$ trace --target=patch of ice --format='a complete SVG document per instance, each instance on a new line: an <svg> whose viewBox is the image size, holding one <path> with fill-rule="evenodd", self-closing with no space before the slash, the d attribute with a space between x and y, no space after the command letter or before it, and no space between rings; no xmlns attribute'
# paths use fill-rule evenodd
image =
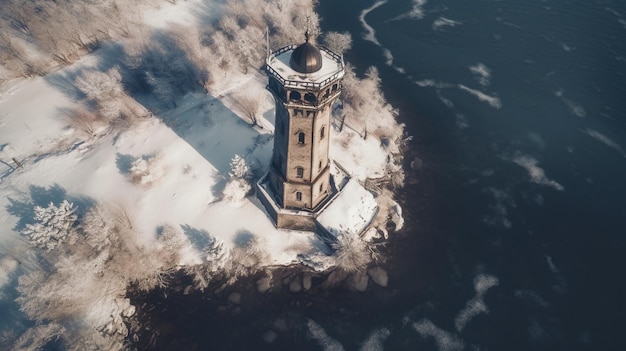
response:
<svg viewBox="0 0 626 351"><path fill-rule="evenodd" d="M366 32L362 38L373 43L380 47L382 46L376 37L376 33L374 28L369 25L365 19L368 14L377 8L387 3L387 0L380 0L375 3L371 6L361 11L359 16L359 20L366 31Z"/></svg>
<svg viewBox="0 0 626 351"><path fill-rule="evenodd" d="M531 181L538 184L547 186L559 191L563 191L564 187L556 181L550 179L545 175L545 171L540 167L538 165L539 161L531 156L525 154L516 155L512 160L514 163L524 168L528 173L531 179Z"/></svg>
<svg viewBox="0 0 626 351"><path fill-rule="evenodd" d="M458 88L469 93L474 96L478 98L479 100L487 103L492 107L496 109L500 109L502 106L501 100L497 97L488 95L478 90L470 88L462 84L458 84Z"/></svg>
<svg viewBox="0 0 626 351"><path fill-rule="evenodd" d="M481 85L485 86L490 84L491 75L491 71L487 66L480 62L475 65L471 66L468 67L471 73L474 74L477 80Z"/></svg>
<svg viewBox="0 0 626 351"><path fill-rule="evenodd" d="M385 328L379 328L381 329L376 329L370 333L367 339L363 343L359 351L382 351L384 348L383 344L385 340L389 337L391 333L389 329Z"/></svg>
<svg viewBox="0 0 626 351"><path fill-rule="evenodd" d="M424 11L423 6L426 4L427 0L412 0L412 6L410 10L406 13L396 17L392 20L406 19L421 20L424 16Z"/></svg>
<svg viewBox="0 0 626 351"><path fill-rule="evenodd" d="M456 335L440 328L435 325L428 319L423 319L420 321L412 324L413 328L424 338L432 337L439 351L460 351L464 349L464 342Z"/></svg>
<svg viewBox="0 0 626 351"><path fill-rule="evenodd" d="M443 17L439 17L433 22L432 26L433 30L441 30L441 28L446 27L454 27L463 23Z"/></svg>
<svg viewBox="0 0 626 351"><path fill-rule="evenodd" d="M496 203L488 205L492 211L492 214L484 217L482 221L491 226L501 226L508 229L512 227L512 223L509 221L507 206L514 207L516 205L510 194L504 190L491 187L483 190L492 194ZM486 171L488 175L492 175L493 170Z"/></svg>
<svg viewBox="0 0 626 351"><path fill-rule="evenodd" d="M469 123L466 117L462 114L456 114L456 124L457 128L461 129L465 129L469 127Z"/></svg>
<svg viewBox="0 0 626 351"><path fill-rule="evenodd" d="M318 343L324 351L344 351L343 345L333 338L329 336L326 332L321 326L311 319L307 320L308 336L317 341Z"/></svg>
<svg viewBox="0 0 626 351"><path fill-rule="evenodd" d="M622 156L626 158L626 153L620 145L616 142L610 138L603 134L595 130L591 129L587 129L586 132L587 135L609 147L620 153Z"/></svg>
<svg viewBox="0 0 626 351"><path fill-rule="evenodd" d="M480 314L490 312L484 301L484 295L489 289L499 284L498 278L494 276L485 274L480 274L474 278L474 287L476 295L466 303L466 305L458 314L455 319L455 326L458 332L462 331L471 319Z"/></svg>
<svg viewBox="0 0 626 351"><path fill-rule="evenodd" d="M546 256L546 263L547 263L549 267L551 272L556 274L560 273L558 269L554 263L552 257L550 256Z"/></svg>
<svg viewBox="0 0 626 351"><path fill-rule="evenodd" d="M515 292L515 296L521 299L527 300L536 304L542 307L548 307L551 305L534 291L526 290L516 290Z"/></svg>

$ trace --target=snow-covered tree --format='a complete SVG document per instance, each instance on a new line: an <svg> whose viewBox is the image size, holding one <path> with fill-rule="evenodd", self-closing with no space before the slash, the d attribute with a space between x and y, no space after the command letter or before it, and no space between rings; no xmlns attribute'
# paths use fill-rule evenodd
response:
<svg viewBox="0 0 626 351"><path fill-rule="evenodd" d="M331 31L324 34L322 40L323 44L331 50L339 54L343 54L347 51L352 47L352 38L349 32L337 32Z"/></svg>
<svg viewBox="0 0 626 351"><path fill-rule="evenodd" d="M34 210L34 217L35 223L26 225L25 229L22 230L22 234L27 236L30 242L36 246L47 251L54 249L61 243L67 240L75 226L78 217L76 213L76 209L73 204L65 200L58 206L51 203L46 207L36 206Z"/></svg>
<svg viewBox="0 0 626 351"><path fill-rule="evenodd" d="M230 202L237 203L241 201L251 190L250 180L252 176L250 168L245 159L238 155L235 155L231 161L230 165L231 169L229 173L230 178L226 184L224 190L224 199Z"/></svg>
<svg viewBox="0 0 626 351"><path fill-rule="evenodd" d="M250 167L244 158L236 154L232 159L230 163L230 168L229 175L234 178L249 180L252 176Z"/></svg>

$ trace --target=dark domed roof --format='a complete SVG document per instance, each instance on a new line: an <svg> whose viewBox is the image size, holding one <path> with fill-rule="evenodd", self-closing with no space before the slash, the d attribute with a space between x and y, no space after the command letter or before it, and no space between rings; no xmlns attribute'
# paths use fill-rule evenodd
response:
<svg viewBox="0 0 626 351"><path fill-rule="evenodd" d="M319 71L322 66L322 56L320 50L315 46L309 42L308 30L306 36L306 42L296 47L292 53L289 64L291 68L300 73L313 73Z"/></svg>

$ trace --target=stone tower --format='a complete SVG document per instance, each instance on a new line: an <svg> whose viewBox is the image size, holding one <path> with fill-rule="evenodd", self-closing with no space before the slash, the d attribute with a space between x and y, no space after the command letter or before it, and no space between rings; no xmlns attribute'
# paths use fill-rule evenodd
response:
<svg viewBox="0 0 626 351"><path fill-rule="evenodd" d="M274 149L270 168L265 181L267 191L276 208L286 210L298 210L290 213L303 212L314 213L334 191L331 183L329 149L332 105L341 92L341 80L344 74L344 64L341 56L325 48L312 44L307 30L305 42L299 45L291 45L274 52L267 57L266 68L269 78L268 88L274 96L276 108ZM274 218L278 227L301 229L310 229L300 219L278 213Z"/></svg>

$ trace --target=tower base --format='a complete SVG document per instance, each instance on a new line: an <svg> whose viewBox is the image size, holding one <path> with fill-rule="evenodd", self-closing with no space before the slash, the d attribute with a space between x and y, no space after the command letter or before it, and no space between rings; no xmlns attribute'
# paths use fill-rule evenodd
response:
<svg viewBox="0 0 626 351"><path fill-rule="evenodd" d="M262 177L256 184L257 196L277 228L291 230L310 231L331 240L344 234L361 235L371 224L378 212L378 207L373 195L356 181L351 179L347 172L338 163L333 163L331 174L331 194L325 199L313 210L305 209L288 209L281 206L269 183L268 174Z"/></svg>
<svg viewBox="0 0 626 351"><path fill-rule="evenodd" d="M278 196L273 190L269 183L269 172L264 175L256 184L256 191L257 197L274 223L277 228L304 231L319 232L319 223L315 220L341 192L341 191L350 178L348 174L338 164L334 163L330 175L329 195L323 200L313 209L294 209L281 206Z"/></svg>

